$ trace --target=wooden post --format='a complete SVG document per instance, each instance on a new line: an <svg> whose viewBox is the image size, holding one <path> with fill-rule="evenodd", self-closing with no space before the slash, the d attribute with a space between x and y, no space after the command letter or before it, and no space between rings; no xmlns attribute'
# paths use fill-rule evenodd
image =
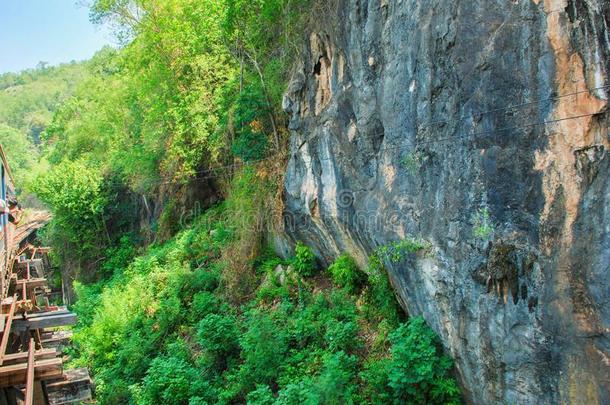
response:
<svg viewBox="0 0 610 405"><path fill-rule="evenodd" d="M34 339L31 338L29 344L27 369L26 386L25 405L33 405L34 381L34 352L35 348Z"/></svg>
<svg viewBox="0 0 610 405"><path fill-rule="evenodd" d="M11 329L13 318L14 313L17 301L17 295L15 294L8 314L7 319L2 337L0 344L0 367L3 363L9 337L11 333Z"/></svg>

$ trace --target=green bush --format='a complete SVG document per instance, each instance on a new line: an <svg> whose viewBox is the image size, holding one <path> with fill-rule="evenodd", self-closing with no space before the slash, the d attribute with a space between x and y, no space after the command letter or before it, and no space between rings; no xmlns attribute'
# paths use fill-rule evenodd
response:
<svg viewBox="0 0 610 405"><path fill-rule="evenodd" d="M490 215L489 209L486 207L478 210L474 216L473 214L473 232L475 237L483 240L487 240L494 232L494 225Z"/></svg>
<svg viewBox="0 0 610 405"><path fill-rule="evenodd" d="M269 386L265 385L257 385L255 390L250 392L247 396L247 405L273 405L275 402L275 398Z"/></svg>
<svg viewBox="0 0 610 405"><path fill-rule="evenodd" d="M354 260L347 254L342 254L329 266L328 270L335 284L341 287L346 288L351 291L355 291L361 287L366 281L366 274L360 271Z"/></svg>
<svg viewBox="0 0 610 405"><path fill-rule="evenodd" d="M393 288L391 284L386 270L380 258L375 253L369 258L368 275L368 286L365 296L365 310L370 318L377 319L378 323L385 320L395 328L399 321L403 319L404 314L397 302Z"/></svg>
<svg viewBox="0 0 610 405"><path fill-rule="evenodd" d="M295 248L295 256L292 262L292 264L296 272L303 277L310 277L314 275L318 272L318 269L315 256L311 249L305 245L300 242L298 242Z"/></svg>
<svg viewBox="0 0 610 405"><path fill-rule="evenodd" d="M206 395L211 396L209 384L202 380L200 372L192 365L180 358L174 357L157 357L152 363L143 381L142 394L141 402L143 405L172 404L189 404L189 398L199 395Z"/></svg>
<svg viewBox="0 0 610 405"><path fill-rule="evenodd" d="M361 343L358 338L359 325L354 321L339 321L333 320L328 322L324 339L329 350L333 352L343 351L345 352L352 353L361 347Z"/></svg>
<svg viewBox="0 0 610 405"><path fill-rule="evenodd" d="M197 328L197 335L198 341L202 348L204 353L204 364L208 365L213 368L216 372L222 372L231 362L235 358L239 355L239 331L234 317L215 314L210 314L200 321Z"/></svg>
<svg viewBox="0 0 610 405"><path fill-rule="evenodd" d="M104 180L100 168L89 165L84 161L71 161L65 160L52 169L39 176L33 186L33 190L38 196L42 200L52 208L54 216L52 226L53 233L52 238L70 246L70 249L63 249L65 253L69 250L74 257L80 260L84 258L98 257L103 250L108 247L110 241L104 226L103 212L108 202L107 196L102 193L102 186Z"/></svg>
<svg viewBox="0 0 610 405"><path fill-rule="evenodd" d="M262 159L266 154L268 147L267 137L262 133L251 130L244 131L234 142L232 148L232 153L236 156L247 162L250 161L256 161Z"/></svg>
<svg viewBox="0 0 610 405"><path fill-rule="evenodd" d="M287 336L284 330L276 325L272 318L266 313L255 310L249 314L247 329L241 337L240 342L242 353L243 362L240 369L241 383L247 388L253 387L256 384L265 384L270 385L275 383L284 362L284 358L288 349L288 343Z"/></svg>
<svg viewBox="0 0 610 405"><path fill-rule="evenodd" d="M321 373L314 381L312 389L308 393L306 403L315 404L352 404L356 403L356 395L358 387L356 381L356 374L357 360L355 356L350 356L341 351L339 352L325 355L323 361L323 367Z"/></svg>
<svg viewBox="0 0 610 405"><path fill-rule="evenodd" d="M106 251L106 256L107 258L101 266L101 270L104 278L109 278L116 272L124 270L125 268L133 258L136 252L131 235L124 235L120 238L118 246L109 247Z"/></svg>
<svg viewBox="0 0 610 405"><path fill-rule="evenodd" d="M411 319L390 334L391 350L391 361L388 372L388 384L392 391L394 403L421 403L438 404L459 403L459 388L451 376L452 360L444 355L441 347L435 334L426 324L422 316Z"/></svg>
<svg viewBox="0 0 610 405"><path fill-rule="evenodd" d="M193 296L193 300L190 309L190 318L192 322L201 320L207 316L216 313L220 311L221 302L216 295L206 291L202 291L197 293Z"/></svg>
<svg viewBox="0 0 610 405"><path fill-rule="evenodd" d="M404 259L407 255L412 254L421 250L427 249L430 247L430 243L423 240L414 238L409 236L403 239L380 246L375 251L375 255L382 259L388 259L393 263L397 263Z"/></svg>
<svg viewBox="0 0 610 405"><path fill-rule="evenodd" d="M407 170L410 174L415 175L419 170L426 159L424 155L421 151L414 151L416 152L411 152L407 154L402 158L401 162L401 166Z"/></svg>

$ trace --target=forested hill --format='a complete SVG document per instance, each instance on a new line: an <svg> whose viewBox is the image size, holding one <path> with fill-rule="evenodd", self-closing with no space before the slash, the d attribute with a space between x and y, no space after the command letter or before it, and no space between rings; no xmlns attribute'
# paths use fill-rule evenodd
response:
<svg viewBox="0 0 610 405"><path fill-rule="evenodd" d="M79 83L89 74L88 62L74 62L57 66L51 66L41 63L35 68L16 73L11 72L0 75L0 141L11 160L11 168L15 177L19 180L18 189L22 191L26 183L41 170L45 167L40 155L41 147L41 135L52 121L54 113L64 103L73 96Z"/></svg>

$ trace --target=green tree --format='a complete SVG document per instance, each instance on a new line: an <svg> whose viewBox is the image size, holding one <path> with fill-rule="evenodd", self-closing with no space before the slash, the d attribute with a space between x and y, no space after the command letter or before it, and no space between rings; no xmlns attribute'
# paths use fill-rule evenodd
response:
<svg viewBox="0 0 610 405"><path fill-rule="evenodd" d="M40 176L34 184L34 190L39 197L53 209L54 214L53 229L55 236L69 245L74 250L76 255L90 255L98 257L102 249L107 246L108 239L104 224L103 212L107 202L102 192L103 177L97 168L91 167L80 161L64 161L48 172Z"/></svg>

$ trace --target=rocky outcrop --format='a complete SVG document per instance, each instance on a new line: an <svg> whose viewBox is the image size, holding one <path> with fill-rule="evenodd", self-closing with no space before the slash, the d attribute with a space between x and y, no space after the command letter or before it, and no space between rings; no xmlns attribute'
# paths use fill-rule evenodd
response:
<svg viewBox="0 0 610 405"><path fill-rule="evenodd" d="M290 241L301 240L313 247L322 261L329 262L340 252L349 251L363 267L373 249L408 237L422 239L431 245L425 254L412 253L386 263L393 283L408 313L422 314L439 335L455 361L467 401L474 403L602 404L610 402L610 301L610 170L607 87L610 64L610 8L606 0L487 1L345 0L330 2L312 30L283 102L290 117L291 155L285 178L285 226Z"/></svg>

